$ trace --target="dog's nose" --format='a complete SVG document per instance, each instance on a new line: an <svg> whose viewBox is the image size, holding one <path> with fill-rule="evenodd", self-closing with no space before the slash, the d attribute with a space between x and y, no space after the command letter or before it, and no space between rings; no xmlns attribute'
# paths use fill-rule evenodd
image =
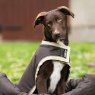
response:
<svg viewBox="0 0 95 95"><path fill-rule="evenodd" d="M60 32L56 29L55 28L54 35L55 40L59 38L60 36Z"/></svg>
<svg viewBox="0 0 95 95"><path fill-rule="evenodd" d="M56 29L55 29L54 33L56 36L60 36L60 32Z"/></svg>

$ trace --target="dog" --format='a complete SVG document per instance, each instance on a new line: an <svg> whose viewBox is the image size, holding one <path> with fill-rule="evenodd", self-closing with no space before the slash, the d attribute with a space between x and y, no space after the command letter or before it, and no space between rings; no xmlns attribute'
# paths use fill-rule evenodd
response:
<svg viewBox="0 0 95 95"><path fill-rule="evenodd" d="M37 51L36 52L31 62L27 68L21 79L19 85L18 83L18 88L20 88L22 92L23 91L28 92L30 91L29 95L36 94L50 94L59 95L64 94L65 90L65 88L66 82L69 76L70 70L69 59L69 52L70 50L68 46L69 42L68 39L67 22L67 16L69 15L73 17L74 17L74 14L66 7L64 5L53 10L47 12L43 12L39 13L35 20L35 22L34 27L35 27L40 24L42 24L44 27L44 39L41 44Z"/></svg>
<svg viewBox="0 0 95 95"><path fill-rule="evenodd" d="M60 45L61 44L69 45L68 44L68 34L66 30L67 28L67 15L72 15L70 16L74 17L74 15L67 7L61 6L63 7L59 7L56 9L52 10L48 12L43 12L39 13L35 21L35 26L41 24L45 25L44 26L44 37L45 35L44 39L45 41L54 42ZM56 93L56 95L59 95L64 94L65 85L69 75L69 68L70 68L67 64L63 64L59 61L54 60L52 61L48 60L50 61L46 61L41 67L39 71L39 73L37 79L37 87L38 93L47 93L51 94ZM49 83L47 87L47 82ZM48 81L49 79L49 82Z"/></svg>

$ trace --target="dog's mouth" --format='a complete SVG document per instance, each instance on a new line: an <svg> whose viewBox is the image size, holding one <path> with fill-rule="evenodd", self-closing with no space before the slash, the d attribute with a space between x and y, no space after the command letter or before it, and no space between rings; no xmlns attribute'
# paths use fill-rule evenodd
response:
<svg viewBox="0 0 95 95"><path fill-rule="evenodd" d="M61 37L57 40L64 41L65 38L61 38Z"/></svg>
<svg viewBox="0 0 95 95"><path fill-rule="evenodd" d="M53 35L53 39L55 40L56 43L59 39L59 41L64 41L65 38L59 35L55 35L54 37Z"/></svg>
<svg viewBox="0 0 95 95"><path fill-rule="evenodd" d="M56 39L56 42L61 41L59 42L64 42L64 39L66 38L60 37Z"/></svg>

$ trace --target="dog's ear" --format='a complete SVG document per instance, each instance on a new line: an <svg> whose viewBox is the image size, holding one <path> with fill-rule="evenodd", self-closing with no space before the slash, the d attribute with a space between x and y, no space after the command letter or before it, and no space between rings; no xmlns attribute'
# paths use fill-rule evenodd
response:
<svg viewBox="0 0 95 95"><path fill-rule="evenodd" d="M36 25L43 24L45 17L47 14L47 12L40 12L37 16L34 23L34 29Z"/></svg>
<svg viewBox="0 0 95 95"><path fill-rule="evenodd" d="M60 11L66 15L69 15L73 17L74 19L74 13L69 10L70 9L64 6L60 6L62 7L58 7L57 10Z"/></svg>

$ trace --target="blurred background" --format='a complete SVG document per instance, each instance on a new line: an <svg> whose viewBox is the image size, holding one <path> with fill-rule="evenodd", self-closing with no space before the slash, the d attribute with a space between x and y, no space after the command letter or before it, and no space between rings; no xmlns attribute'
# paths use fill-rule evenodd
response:
<svg viewBox="0 0 95 95"><path fill-rule="evenodd" d="M74 19L70 18L68 20L68 26L70 37L71 57L71 71L70 78L78 78L88 73L91 74L95 74L95 10L94 12L95 6L95 0L80 0L82 1L74 0L0 0L0 72L3 72L7 74L10 80L14 82L15 83L17 83L21 77L25 69L29 63L32 58L32 57L39 45L41 40L43 39L43 34L42 30L43 30L41 25L37 26L34 30L34 27L33 27L35 19L38 13L42 11L48 11L57 7L62 6L68 6L73 13L74 11L75 17Z"/></svg>

